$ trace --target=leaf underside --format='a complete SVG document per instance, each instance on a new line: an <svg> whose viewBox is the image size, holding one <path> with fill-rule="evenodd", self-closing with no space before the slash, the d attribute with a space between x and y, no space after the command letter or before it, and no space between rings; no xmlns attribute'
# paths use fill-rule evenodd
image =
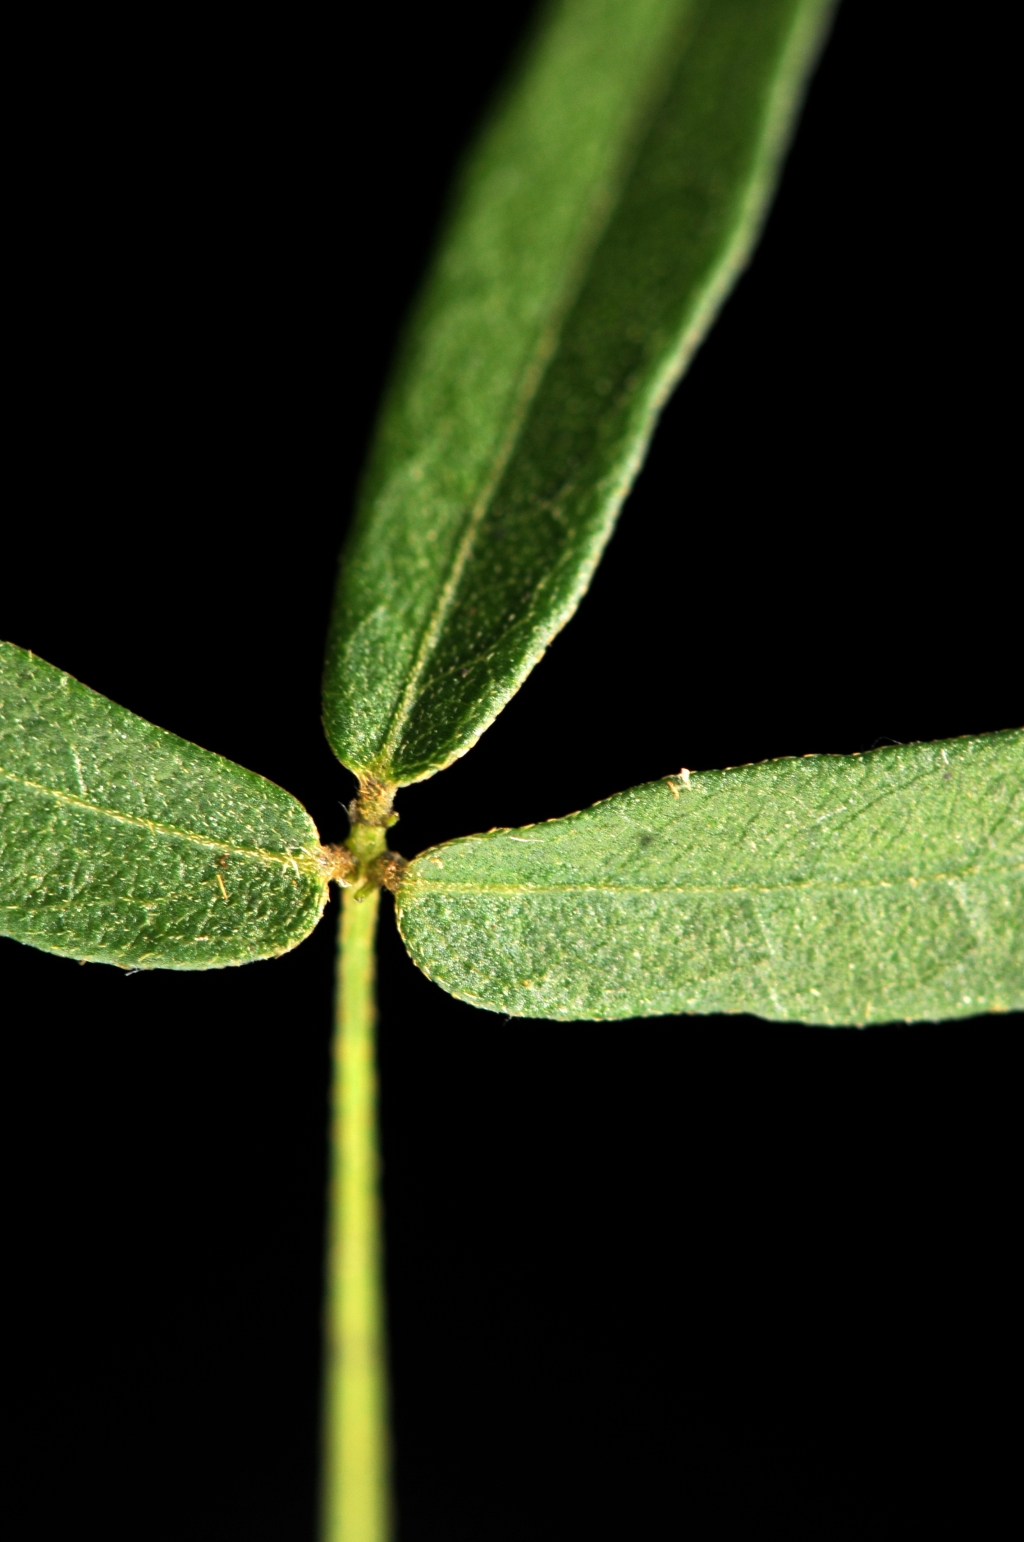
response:
<svg viewBox="0 0 1024 1542"><path fill-rule="evenodd" d="M565 0L550 11L522 71L493 116L461 176L451 220L409 328L384 408L339 581L325 673L325 726L334 751L349 768L395 786L427 777L469 749L525 678L584 594L653 430L656 417L749 255L771 193L799 98L830 11L826 0Z"/></svg>
<svg viewBox="0 0 1024 1542"><path fill-rule="evenodd" d="M286 792L258 775L146 722L20 648L0 642L0 933L56 954L128 967L198 969L238 964L283 953L305 938L316 924L327 900L327 882L316 827L301 805Z"/></svg>
<svg viewBox="0 0 1024 1542"><path fill-rule="evenodd" d="M749 1012L765 1018L831 1025L944 1019L1024 1007L1024 730L890 748L859 756L809 756L654 782L613 797L581 813L519 830L500 830L438 846L411 863L398 893L399 926L411 957L432 980L475 1006L527 1017L598 1019L682 1013Z"/></svg>

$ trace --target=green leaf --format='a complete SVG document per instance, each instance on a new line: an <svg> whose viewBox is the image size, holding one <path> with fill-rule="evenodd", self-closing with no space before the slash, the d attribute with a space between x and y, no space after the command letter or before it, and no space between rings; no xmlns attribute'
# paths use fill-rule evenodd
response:
<svg viewBox="0 0 1024 1542"><path fill-rule="evenodd" d="M469 749L525 678L584 594L663 405L751 252L774 183L801 91L829 14L828 0L565 0L550 10L525 63L463 170L451 220L409 328L385 403L339 582L325 674L325 724L332 747L348 767L392 786L426 778Z"/></svg>
<svg viewBox="0 0 1024 1542"><path fill-rule="evenodd" d="M560 820L458 840L424 853L409 866L398 891L399 925L411 957L433 981L476 1006L533 1018L596 1019L680 1013L751 1012L767 1018L836 1025L944 1018L1024 1008L1024 730L887 749L857 757L813 756L675 777L639 787Z"/></svg>
<svg viewBox="0 0 1024 1542"><path fill-rule="evenodd" d="M146 722L18 647L0 642L0 933L60 955L130 967L197 969L239 964L285 952L308 935L324 910L331 864L311 819L295 798L263 778Z"/></svg>

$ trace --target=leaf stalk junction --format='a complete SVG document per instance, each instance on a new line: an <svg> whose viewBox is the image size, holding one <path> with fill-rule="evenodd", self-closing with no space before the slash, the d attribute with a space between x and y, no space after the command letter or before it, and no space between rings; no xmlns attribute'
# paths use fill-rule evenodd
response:
<svg viewBox="0 0 1024 1542"><path fill-rule="evenodd" d="M392 810L395 788L364 781L348 810L352 828L345 845L332 848L333 876L342 888L332 1065L324 1343L321 1523L321 1542L389 1542L393 1530L390 1498L386 1338L377 1121L375 943L380 887L395 887L406 861L386 848L386 832L398 819Z"/></svg>

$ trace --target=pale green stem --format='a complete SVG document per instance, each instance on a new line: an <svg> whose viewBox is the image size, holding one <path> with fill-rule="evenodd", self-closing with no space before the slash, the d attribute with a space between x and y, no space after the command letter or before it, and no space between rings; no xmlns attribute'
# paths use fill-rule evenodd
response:
<svg viewBox="0 0 1024 1542"><path fill-rule="evenodd" d="M352 889L343 890L333 1063L326 1289L321 1522L321 1542L389 1542L390 1517L387 1391L376 1107L374 949L379 890L358 901Z"/></svg>

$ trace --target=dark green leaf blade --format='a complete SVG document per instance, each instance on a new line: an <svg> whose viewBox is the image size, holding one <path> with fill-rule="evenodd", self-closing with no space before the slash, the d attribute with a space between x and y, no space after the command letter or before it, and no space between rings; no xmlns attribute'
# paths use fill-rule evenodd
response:
<svg viewBox="0 0 1024 1542"><path fill-rule="evenodd" d="M434 982L477 1006L521 1016L590 1019L686 1013L749 1012L766 1018L832 1025L943 1019L1024 1007L1024 730L884 749L861 756L812 756L666 779L622 793L579 814L514 831L497 831L436 847L411 863L398 890L399 925L411 957Z"/></svg>
<svg viewBox="0 0 1024 1542"><path fill-rule="evenodd" d="M200 969L243 963L284 953L308 935L324 910L330 868L311 818L294 798L262 777L138 718L21 648L0 642L0 933L53 953L126 967Z"/></svg>
<svg viewBox="0 0 1024 1542"><path fill-rule="evenodd" d="M658 413L749 255L767 204L799 98L830 10L825 0L567 0L553 8L528 60L464 170L452 220L412 322L383 412L339 582L325 677L325 725L333 748L347 766L391 785L420 780L464 753L500 711L580 602L643 455Z"/></svg>

